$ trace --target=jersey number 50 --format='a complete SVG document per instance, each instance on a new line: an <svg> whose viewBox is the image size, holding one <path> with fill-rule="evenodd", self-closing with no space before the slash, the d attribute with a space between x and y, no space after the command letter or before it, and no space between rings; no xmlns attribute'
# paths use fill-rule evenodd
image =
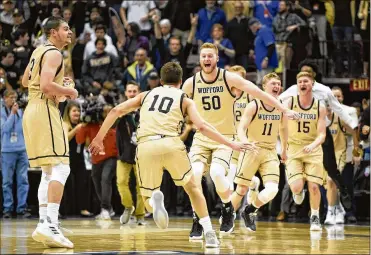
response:
<svg viewBox="0 0 371 255"><path fill-rule="evenodd" d="M220 97L218 96L203 96L202 99L203 106L204 110L210 110L212 109L217 110L221 108L221 106Z"/></svg>

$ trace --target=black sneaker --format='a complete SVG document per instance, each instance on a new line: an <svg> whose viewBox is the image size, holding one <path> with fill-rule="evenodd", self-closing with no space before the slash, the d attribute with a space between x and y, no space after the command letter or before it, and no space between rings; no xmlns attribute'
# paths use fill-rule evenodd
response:
<svg viewBox="0 0 371 255"><path fill-rule="evenodd" d="M4 212L3 215L3 219L8 219L12 218L12 213L10 212Z"/></svg>
<svg viewBox="0 0 371 255"><path fill-rule="evenodd" d="M191 231L189 237L190 240L201 240L203 237L203 228L199 221L198 217L197 216L193 218L193 223Z"/></svg>
<svg viewBox="0 0 371 255"><path fill-rule="evenodd" d="M27 211L21 211L23 212L18 212L17 215L17 217L26 219L27 218L31 218L32 215Z"/></svg>
<svg viewBox="0 0 371 255"><path fill-rule="evenodd" d="M220 232L223 233L229 233L233 232L234 228L234 224L235 216L233 205L229 202L228 204L223 204L223 206L221 212L222 213L221 217L221 221Z"/></svg>
<svg viewBox="0 0 371 255"><path fill-rule="evenodd" d="M246 213L244 209L241 214L242 219L243 218L245 226L249 231L255 232L256 230L256 222L255 224L257 214L256 212Z"/></svg>

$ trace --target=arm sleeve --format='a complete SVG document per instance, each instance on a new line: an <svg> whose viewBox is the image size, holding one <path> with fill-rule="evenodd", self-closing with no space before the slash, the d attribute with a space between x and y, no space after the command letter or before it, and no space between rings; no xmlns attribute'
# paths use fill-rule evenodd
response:
<svg viewBox="0 0 371 255"><path fill-rule="evenodd" d="M268 46L267 53L267 57L270 58L272 57L270 56L272 56L275 49L275 44L272 44Z"/></svg>
<svg viewBox="0 0 371 255"><path fill-rule="evenodd" d="M187 61L193 46L193 45L187 42L184 48L184 57L186 61Z"/></svg>
<svg viewBox="0 0 371 255"><path fill-rule="evenodd" d="M351 116L344 110L342 106L334 96L331 91L330 89L327 93L327 96L328 102L331 108L340 118L343 121L349 126L353 129L357 127L358 125L357 121L351 118Z"/></svg>

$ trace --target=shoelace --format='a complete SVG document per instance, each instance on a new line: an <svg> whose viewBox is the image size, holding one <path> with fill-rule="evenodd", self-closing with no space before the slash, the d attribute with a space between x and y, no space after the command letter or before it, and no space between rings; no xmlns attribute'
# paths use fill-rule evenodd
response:
<svg viewBox="0 0 371 255"><path fill-rule="evenodd" d="M257 215L257 213L253 212L255 213L250 213L249 216L250 221L253 223L255 222L255 218Z"/></svg>

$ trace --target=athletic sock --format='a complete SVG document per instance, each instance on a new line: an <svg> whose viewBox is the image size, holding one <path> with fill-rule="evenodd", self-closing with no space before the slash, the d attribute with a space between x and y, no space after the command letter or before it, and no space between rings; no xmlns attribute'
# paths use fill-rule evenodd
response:
<svg viewBox="0 0 371 255"><path fill-rule="evenodd" d="M210 218L211 217L207 216L199 219L199 223L202 225L204 233L206 233L213 230Z"/></svg>
<svg viewBox="0 0 371 255"><path fill-rule="evenodd" d="M51 223L56 224L58 223L58 217L60 204L52 203L48 203L47 208L47 218L48 216L51 222Z"/></svg>

